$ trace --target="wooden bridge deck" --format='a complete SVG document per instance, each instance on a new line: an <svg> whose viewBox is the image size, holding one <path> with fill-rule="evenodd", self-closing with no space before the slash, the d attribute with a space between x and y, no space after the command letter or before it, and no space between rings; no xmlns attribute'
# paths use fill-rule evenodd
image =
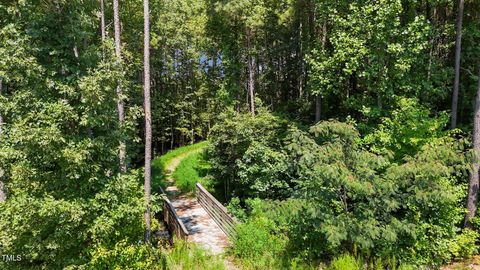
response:
<svg viewBox="0 0 480 270"><path fill-rule="evenodd" d="M171 201L181 221L182 221L189 233L188 240L197 244L210 251L214 254L218 254L223 253L225 249L229 244L227 235L222 230L203 207L198 203L197 199L184 196L179 196L175 198L171 198Z"/></svg>

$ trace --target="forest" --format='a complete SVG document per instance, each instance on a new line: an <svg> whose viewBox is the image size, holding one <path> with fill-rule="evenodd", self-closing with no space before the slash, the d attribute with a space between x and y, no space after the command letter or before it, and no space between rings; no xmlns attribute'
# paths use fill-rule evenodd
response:
<svg viewBox="0 0 480 270"><path fill-rule="evenodd" d="M480 0L23 0L0 0L0 269L206 269L441 270L480 269L480 219L477 214L480 162ZM191 241L197 232L191 226L193 211L203 211L227 244L219 249L212 242ZM171 226L175 220L185 225L188 237L183 239ZM218 219L228 219L231 234ZM211 199L212 209L202 204Z"/></svg>

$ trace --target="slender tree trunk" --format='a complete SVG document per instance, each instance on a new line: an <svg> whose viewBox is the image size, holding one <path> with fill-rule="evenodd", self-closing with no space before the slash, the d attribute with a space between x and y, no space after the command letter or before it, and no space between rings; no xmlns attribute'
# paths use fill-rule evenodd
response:
<svg viewBox="0 0 480 270"><path fill-rule="evenodd" d="M315 123L318 123L321 119L321 97L318 93L315 97L316 104L315 117Z"/></svg>
<svg viewBox="0 0 480 270"><path fill-rule="evenodd" d="M6 196L3 180L3 171L1 167L0 169L0 202L2 202L6 200ZM3 124L4 124L2 115L0 115L0 135L2 134L3 130ZM3 85L3 80L0 76L0 96L2 95Z"/></svg>
<svg viewBox="0 0 480 270"><path fill-rule="evenodd" d="M255 85L254 81L255 73L255 59L253 55L252 56L251 39L251 30L247 28L247 33L246 37L247 39L248 61L248 93L250 100L250 109L252 116L255 116L255 88L254 90Z"/></svg>
<svg viewBox="0 0 480 270"><path fill-rule="evenodd" d="M456 25L456 34L455 57L455 73L454 86L452 98L452 104L451 111L452 109L451 124L452 129L456 128L457 124L458 99L459 91L460 71L461 49L462 30L463 16L464 4L464 0L459 0L458 5L458 9Z"/></svg>
<svg viewBox="0 0 480 270"><path fill-rule="evenodd" d="M121 63L121 31L120 27L119 6L119 0L113 0L114 18L114 25L115 47L115 53L118 61ZM117 107L119 123L120 127L123 131L125 120L124 103L123 98L123 93L120 81L119 82L116 90L117 94ZM119 160L120 172L125 173L127 169L126 166L126 144L124 139L121 139L119 146Z"/></svg>
<svg viewBox="0 0 480 270"><path fill-rule="evenodd" d="M320 94L317 94L316 97L315 116L315 123L318 123L321 119L321 98ZM327 33L327 25L326 21L325 21L322 26L322 44L321 42L322 48L322 52L325 56L326 55L326 51Z"/></svg>
<svg viewBox="0 0 480 270"><path fill-rule="evenodd" d="M470 222L473 217L475 217L477 208L479 181L480 157L480 77L479 78L475 103L474 119L473 124L473 139L474 161L472 165L472 170L469 179L469 186L467 202L467 207L468 211L465 217L465 227L472 227ZM480 76L480 70L478 75Z"/></svg>
<svg viewBox="0 0 480 270"><path fill-rule="evenodd" d="M303 53L304 55L303 32L303 22L300 22L299 29L299 57L298 55L300 62L300 75L298 79L298 89L299 99L301 100L303 96L303 90L305 74L305 69L304 58Z"/></svg>
<svg viewBox="0 0 480 270"><path fill-rule="evenodd" d="M4 123L2 115L0 115L0 134L2 133L3 125ZM3 89L3 78L0 77L0 96L2 95Z"/></svg>
<svg viewBox="0 0 480 270"><path fill-rule="evenodd" d="M145 243L149 243L151 232L151 212L150 208L151 200L151 157L152 137L151 114L150 87L150 36L149 13L149 0L144 0L144 99L145 121L145 169L144 180L145 180L144 187L146 210L144 215L146 227L145 236Z"/></svg>
<svg viewBox="0 0 480 270"><path fill-rule="evenodd" d="M105 21L104 0L100 0L100 12L101 30L101 36L102 44L105 41L106 37L106 30ZM102 46L103 48L103 45Z"/></svg>

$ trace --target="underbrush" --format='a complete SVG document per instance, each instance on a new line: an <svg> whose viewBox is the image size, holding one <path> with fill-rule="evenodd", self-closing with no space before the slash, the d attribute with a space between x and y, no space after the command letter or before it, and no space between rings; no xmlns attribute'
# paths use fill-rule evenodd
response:
<svg viewBox="0 0 480 270"><path fill-rule="evenodd" d="M119 242L113 249L97 248L91 252L92 259L83 269L139 269L160 270L185 269L208 270L221 270L225 269L222 258L218 256L212 255L205 250L193 244L176 240L174 248L156 247L139 244L129 244L125 242Z"/></svg>
<svg viewBox="0 0 480 270"><path fill-rule="evenodd" d="M234 214L241 222L237 227L237 234L230 252L243 269L312 269L335 270L414 270L439 269L440 264L426 263L423 257L403 258L395 254L382 254L373 250L362 250L355 246L351 248L347 247L322 253L313 253L311 247L325 245L326 241L319 238L311 239L298 228L304 227L303 220L298 216L305 215L304 201L293 199L278 201L255 199L249 199L242 205L238 198L234 198L228 207L230 212ZM456 238L450 241L449 253L444 256L455 260L472 257L477 251L476 243L479 235L472 230L466 229L457 234Z"/></svg>

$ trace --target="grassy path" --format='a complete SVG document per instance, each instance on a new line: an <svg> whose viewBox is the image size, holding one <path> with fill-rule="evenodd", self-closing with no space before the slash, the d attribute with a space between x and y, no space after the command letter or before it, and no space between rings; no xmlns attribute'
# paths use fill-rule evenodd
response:
<svg viewBox="0 0 480 270"><path fill-rule="evenodd" d="M172 150L161 156L155 158L152 162L152 177L153 187L155 191L158 191L161 186L165 191L169 185L174 185L174 180L172 175L177 167L181 162L185 158L193 154L198 153L204 149L208 144L207 140L196 144L185 146Z"/></svg>

